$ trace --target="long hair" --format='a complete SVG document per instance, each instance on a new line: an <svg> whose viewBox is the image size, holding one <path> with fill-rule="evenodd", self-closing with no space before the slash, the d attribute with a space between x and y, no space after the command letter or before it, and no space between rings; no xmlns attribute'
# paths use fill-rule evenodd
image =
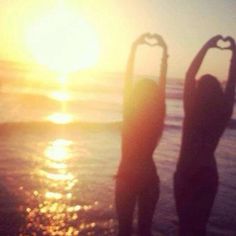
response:
<svg viewBox="0 0 236 236"><path fill-rule="evenodd" d="M158 119L159 114L158 107L160 107L158 93L159 88L157 83L154 81L150 79L144 79L137 81L134 86L133 89L131 96L132 106L131 104L132 110L132 121L138 125L140 129L148 131L152 131L153 128L157 126L156 122Z"/></svg>
<svg viewBox="0 0 236 236"><path fill-rule="evenodd" d="M199 80L197 85L196 100L197 113L201 116L198 118L200 118L206 121L210 120L215 118L215 116L219 116L219 114L222 110L223 106L223 90L220 83L217 79L217 78L209 74L207 74L202 76Z"/></svg>

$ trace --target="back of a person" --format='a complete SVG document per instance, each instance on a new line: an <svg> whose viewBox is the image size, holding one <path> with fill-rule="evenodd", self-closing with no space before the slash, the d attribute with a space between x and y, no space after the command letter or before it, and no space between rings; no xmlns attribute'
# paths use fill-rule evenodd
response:
<svg viewBox="0 0 236 236"><path fill-rule="evenodd" d="M219 180L216 161L214 154L220 139L232 114L234 104L235 88L235 66L236 58L235 43L233 38L229 36L225 38L220 35L216 35L207 41L198 52L194 58L187 71L184 87L184 108L185 116L183 126L182 146L179 159L177 163L177 168L174 177L174 193L177 213L179 218L179 235L186 236L192 235L195 236L205 236L207 233L207 225L208 221L218 188ZM208 73L196 81L197 74L206 55L208 50L213 48L227 49L232 50L232 57L229 72L229 76L224 91L218 79ZM225 48L218 47L218 42L222 39L229 42L230 46Z"/></svg>
<svg viewBox="0 0 236 236"><path fill-rule="evenodd" d="M168 52L166 43L160 35L147 33L140 36L132 45L127 65L124 88L123 105L122 151L121 161L119 165L116 181L116 199L116 207L119 224L118 236L132 235L132 225L135 206L138 206L138 230L140 235L145 236L151 236L152 219L154 214L155 207L159 198L160 186L160 181L158 176L153 158L153 153L159 141L163 130L165 113L165 95ZM162 56L159 80L158 82L148 79L143 79L133 83L133 74L135 57L138 46L145 44L152 46L160 46L163 52ZM156 40L155 45L150 45L147 40L151 38Z"/></svg>
<svg viewBox="0 0 236 236"><path fill-rule="evenodd" d="M130 106L131 110L129 114L129 117L124 120L122 136L122 154L123 158L132 162L143 164L144 162L148 162L152 161L152 156L158 142L162 134L164 123L164 109L160 106L158 96L158 87L156 83L152 80L144 79L146 80L139 81L134 88L131 101L132 103Z"/></svg>
<svg viewBox="0 0 236 236"><path fill-rule="evenodd" d="M224 99L222 89L218 81L214 77L210 75L206 75L200 81L196 92L195 97L191 111L185 115L183 126L182 147L181 145L180 159L181 159L180 163L186 161L186 168L195 168L199 166L199 165L204 166L208 165L215 164L214 153L218 144L220 138L224 130L227 123L224 110Z"/></svg>

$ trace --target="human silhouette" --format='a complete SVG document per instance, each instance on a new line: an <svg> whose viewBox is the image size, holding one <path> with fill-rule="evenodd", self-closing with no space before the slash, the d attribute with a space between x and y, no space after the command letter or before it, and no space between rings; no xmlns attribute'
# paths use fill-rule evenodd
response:
<svg viewBox="0 0 236 236"><path fill-rule="evenodd" d="M140 236L151 236L151 231L152 219L157 201L159 197L159 178L156 172L156 168L153 159L153 153L161 137L164 125L165 109L165 91L167 67L167 47L161 36L157 35L143 34L133 43L129 57L125 79L124 92L123 126L122 131L122 155L116 180L116 203L119 225L118 236L128 236L132 234L132 224L135 205L137 204L138 208L138 228ZM133 84L132 79L136 50L140 44L147 44L151 46L159 45L163 50L163 56L161 64L160 79L158 83L150 79L142 79ZM147 42L148 38L153 38L158 42L154 45Z"/></svg>
<svg viewBox="0 0 236 236"><path fill-rule="evenodd" d="M232 114L233 109L236 77L236 58L235 41L230 37L224 38L218 35L209 40L201 49L195 57L186 74L184 93L184 109L185 115L183 125L182 143L176 172L174 178L174 188L177 212L179 219L179 235L184 236L202 236L206 235L206 226L214 201L218 186L218 175L216 162L214 153L222 135ZM197 82L195 79L197 73L207 52L211 48L228 49L232 51L232 56L227 83L224 91L219 81L213 76L209 74L203 75ZM226 48L220 48L218 45L219 39L228 42L230 46Z"/></svg>

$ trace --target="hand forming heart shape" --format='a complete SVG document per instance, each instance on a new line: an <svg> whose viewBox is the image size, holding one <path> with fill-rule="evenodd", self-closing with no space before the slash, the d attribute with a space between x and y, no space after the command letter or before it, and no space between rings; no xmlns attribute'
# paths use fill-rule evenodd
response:
<svg viewBox="0 0 236 236"><path fill-rule="evenodd" d="M223 37L217 42L217 46L216 44L217 48L218 48L222 50L226 50L231 48L231 43L228 37Z"/></svg>
<svg viewBox="0 0 236 236"><path fill-rule="evenodd" d="M134 41L133 46L135 46L135 47L140 44L145 44L151 47L158 46L163 47L161 48L166 48L166 45L161 35L148 33L144 33L146 34L142 34L139 38Z"/></svg>
<svg viewBox="0 0 236 236"><path fill-rule="evenodd" d="M148 34L145 38L145 43L150 46L153 47L159 45L159 41L156 35L154 34Z"/></svg>

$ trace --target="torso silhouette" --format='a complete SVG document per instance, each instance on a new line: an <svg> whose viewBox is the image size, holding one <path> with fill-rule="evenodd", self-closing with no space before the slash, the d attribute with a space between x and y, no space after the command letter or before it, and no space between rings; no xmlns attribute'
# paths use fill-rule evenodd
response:
<svg viewBox="0 0 236 236"><path fill-rule="evenodd" d="M165 105L158 103L159 99L157 95L154 99L153 103L145 104L140 108L136 110L134 107L132 99L129 99L128 110L123 123L122 138L122 155L118 176L122 177L127 177L132 179L136 179L140 182L145 179L148 181L156 174L156 168L153 159L153 153L162 134L164 123ZM151 108L147 106L155 106Z"/></svg>
<svg viewBox="0 0 236 236"><path fill-rule="evenodd" d="M203 112L199 111L195 101L193 101L191 111L186 112L183 124L183 129L182 142L179 161L177 165L177 172L181 173L184 175L194 175L200 170L207 168L212 168L216 170L216 162L214 156L215 151L221 136L227 124L228 117L224 109L218 109L208 115L204 115L204 119L197 115Z"/></svg>

